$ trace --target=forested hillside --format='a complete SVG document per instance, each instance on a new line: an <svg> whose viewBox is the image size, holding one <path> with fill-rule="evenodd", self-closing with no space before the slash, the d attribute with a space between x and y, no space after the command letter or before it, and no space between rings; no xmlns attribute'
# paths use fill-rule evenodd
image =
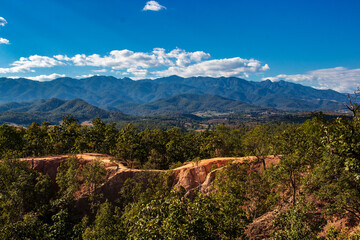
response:
<svg viewBox="0 0 360 240"><path fill-rule="evenodd" d="M80 121L89 121L99 117L106 121L118 122L124 120L131 120L133 118L118 111L108 111L92 105L80 99L67 100L63 100L55 98L49 99L41 99L28 102L12 102L0 105L0 123L11 123L28 126L35 122L40 123L45 121L55 125L61 122L63 116L70 114L75 117Z"/></svg>
<svg viewBox="0 0 360 240"><path fill-rule="evenodd" d="M281 112L273 108L260 107L245 103L245 102L234 100L214 95L202 94L204 95L194 94L181 94L172 97L158 100L149 103L141 104L122 104L115 107L115 108L124 113L132 115L146 116L155 115L163 115L176 113L195 114L203 113L206 114L221 115L234 113L241 114L275 112Z"/></svg>
<svg viewBox="0 0 360 240"><path fill-rule="evenodd" d="M251 125L255 123L262 123L267 122L278 123L282 122L289 123L301 123L312 117L317 112L288 112L282 111L269 107L260 107L252 105L239 101L225 98L214 95L183 94L169 98L160 100L145 104L122 104L115 107L107 107L108 111L90 104L81 99L63 100L57 98L36 100L28 102L12 102L0 105L0 124L13 124L27 127L34 122L38 123L47 122L51 124L57 124L61 123L63 116L70 114L84 124L88 124L99 116L105 122L115 122L118 129L131 122L139 129L153 128L168 129L176 127L185 130L195 130L200 131L208 129L214 129L217 123L221 123L231 126ZM324 112L324 118L332 118L345 115L342 113Z"/></svg>
<svg viewBox="0 0 360 240"><path fill-rule="evenodd" d="M236 128L219 125L215 131L193 132L183 132L179 129L161 130L157 129L138 131L131 123L118 131L112 123L107 124L99 119L94 120L92 126L82 126L71 116L65 116L61 125L35 124L26 129L4 125L0 125L0 155L2 160L0 164L0 239L226 239L259 239L263 238L280 239L358 239L360 235L360 193L359 189L360 169L360 107L354 100L349 106L354 118L339 118L327 120L320 115L301 124L266 124ZM180 187L173 189L171 174L156 174L133 177L129 174L121 187L118 199L106 199L98 187L109 180L109 174L98 161L85 163L74 156L61 161L53 180L46 174L33 170L26 161L19 161L19 157L31 157L58 154L79 153L84 152L113 154L117 162L138 169L172 169L192 161L195 176L201 165L200 158L254 156L250 162L233 162L221 168L213 168L211 186L206 194L198 188L186 191ZM271 164L265 160L268 155L280 156L280 162Z"/></svg>

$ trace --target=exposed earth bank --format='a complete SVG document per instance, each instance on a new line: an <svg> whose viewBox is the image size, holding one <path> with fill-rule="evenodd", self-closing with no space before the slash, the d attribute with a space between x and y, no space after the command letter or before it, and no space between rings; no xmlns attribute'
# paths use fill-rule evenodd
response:
<svg viewBox="0 0 360 240"><path fill-rule="evenodd" d="M133 177L137 174L142 174L146 173L150 176L162 173L167 173L171 174L173 181L172 186L175 188L183 187L187 192L199 187L204 194L210 191L211 184L215 177L216 171L230 162L239 163L252 162L250 171L262 171L263 169L262 164L256 162L256 157L230 157L206 159L195 162L189 162L180 167L170 170L152 170L132 169L115 160L113 156L95 153L84 153L76 155L82 165L88 164L96 160L100 162L102 166L106 169L107 173L105 181L99 188L106 198L113 199L117 197L117 193L121 190L122 184L129 178ZM57 169L62 161L66 160L70 156L66 155L57 155L55 156L48 156L20 159L23 161L27 161L31 168L44 174L48 174L55 183ZM265 160L267 166L279 163L279 157L275 156L268 156Z"/></svg>

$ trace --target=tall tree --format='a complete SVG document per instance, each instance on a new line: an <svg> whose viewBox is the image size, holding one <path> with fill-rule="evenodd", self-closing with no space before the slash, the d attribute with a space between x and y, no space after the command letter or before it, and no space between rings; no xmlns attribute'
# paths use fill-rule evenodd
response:
<svg viewBox="0 0 360 240"><path fill-rule="evenodd" d="M242 140L244 148L246 155L251 155L256 157L258 162L262 163L264 169L266 169L266 167L265 158L273 152L272 144L269 128L268 126L264 125L257 125L246 133L243 138Z"/></svg>
<svg viewBox="0 0 360 240"><path fill-rule="evenodd" d="M59 191L62 197L63 197L67 200L71 201L74 197L74 193L79 189L80 171L79 167L80 165L78 158L75 155L70 157L66 160L62 162L58 168L56 178L56 182L58 185L60 189Z"/></svg>

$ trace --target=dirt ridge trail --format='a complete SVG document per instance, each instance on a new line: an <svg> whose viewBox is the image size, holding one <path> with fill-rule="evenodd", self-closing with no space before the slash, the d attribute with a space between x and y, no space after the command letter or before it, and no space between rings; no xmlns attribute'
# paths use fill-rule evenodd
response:
<svg viewBox="0 0 360 240"><path fill-rule="evenodd" d="M30 168L35 170L44 174L48 174L50 178L56 187L56 180L57 170L61 163L66 160L72 156L76 156L81 164L87 164L93 162L91 161L99 160L101 165L106 169L108 173L116 172L119 169L126 169L128 168L119 162L113 161L114 157L110 155L105 154L93 153L81 153L83 154L69 155L55 155L35 157L31 157L21 158L20 161L28 161Z"/></svg>

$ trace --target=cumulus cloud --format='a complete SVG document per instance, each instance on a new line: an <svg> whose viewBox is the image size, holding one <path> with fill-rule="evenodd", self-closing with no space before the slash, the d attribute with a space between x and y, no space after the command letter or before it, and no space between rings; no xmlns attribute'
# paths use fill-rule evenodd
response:
<svg viewBox="0 0 360 240"><path fill-rule="evenodd" d="M89 78L95 76L99 76L97 75L92 74L89 74L85 75L81 75L75 77L77 78L81 78L79 79L85 78Z"/></svg>
<svg viewBox="0 0 360 240"><path fill-rule="evenodd" d="M15 61L12 65L16 67L28 69L33 68L47 68L55 66L63 65L65 64L61 62L56 60L53 58L45 56L33 55L27 58L23 57L22 57L17 61Z"/></svg>
<svg viewBox="0 0 360 240"><path fill-rule="evenodd" d="M0 44L10 44L9 40L4 38L0 38Z"/></svg>
<svg viewBox="0 0 360 240"><path fill-rule="evenodd" d="M70 61L71 59L66 55L55 55L54 58L59 61Z"/></svg>
<svg viewBox="0 0 360 240"><path fill-rule="evenodd" d="M33 55L27 58L23 57L22 57L17 61L14 62L10 65L13 67L5 68L0 68L0 73L4 74L9 73L30 72L34 72L33 68L49 68L51 67L65 65L65 63L59 61L53 58L45 56Z"/></svg>
<svg viewBox="0 0 360 240"><path fill-rule="evenodd" d="M109 55L105 56L101 56L97 54L90 55L88 56L84 54L78 54L70 59L76 66L87 66L106 67L110 67L114 69L124 69L132 67L140 67L145 68L156 67L162 64L158 60L156 55L139 52L134 52L126 49L124 50L117 50L111 51Z"/></svg>
<svg viewBox="0 0 360 240"><path fill-rule="evenodd" d="M336 67L334 68L322 69L310 71L304 74L297 74L291 75L281 74L274 77L269 77L263 78L263 80L268 79L272 81L277 81L282 80L299 83L305 85L314 87L320 89L332 89L339 92L347 93L351 93L355 90L360 86L360 69L349 69L342 67Z"/></svg>
<svg viewBox="0 0 360 240"><path fill-rule="evenodd" d="M1 38L0 36L0 44L10 44L9 40L4 38ZM7 22L3 17L0 17L0 26L4 26L8 23Z"/></svg>
<svg viewBox="0 0 360 240"><path fill-rule="evenodd" d="M0 17L0 26L4 26L8 23L7 22L3 17Z"/></svg>
<svg viewBox="0 0 360 240"><path fill-rule="evenodd" d="M146 79L144 78L150 77L148 76L152 74L146 69L130 68L128 70L127 68L126 74L123 75L126 75L131 74L133 76L132 79L137 80L142 79Z"/></svg>
<svg viewBox="0 0 360 240"><path fill-rule="evenodd" d="M58 78L65 77L67 76L65 74L61 74L53 73L54 74L46 75L41 75L33 77L27 77L27 79L38 81L50 81Z"/></svg>
<svg viewBox="0 0 360 240"><path fill-rule="evenodd" d="M97 70L92 70L92 72L99 73L103 73L107 72L107 69L99 69Z"/></svg>
<svg viewBox="0 0 360 240"><path fill-rule="evenodd" d="M177 75L183 77L201 76L220 77L222 76L227 77L235 76L238 77L248 77L248 72L262 72L270 69L268 64L262 65L260 61L252 59L243 59L239 57L234 58L220 59L210 60L191 65L184 67L170 67L166 70L160 71L155 72L154 74L161 77L173 75Z"/></svg>
<svg viewBox="0 0 360 240"><path fill-rule="evenodd" d="M54 74L46 75L41 75L33 77L22 77L20 78L24 78L36 81L49 81L53 80L57 78L66 77L66 75L65 74L61 74L53 73ZM15 76L9 76L11 77L7 77L10 78L17 79L21 77Z"/></svg>
<svg viewBox="0 0 360 240"><path fill-rule="evenodd" d="M202 61L202 60L210 57L210 54L203 52L204 51L188 52L178 48L166 53L165 49L161 48L154 48L152 52L148 53L142 52L134 52L126 49L122 50L113 50L108 55L102 56L98 54L87 55L83 54L78 54L70 58L65 55L57 55L53 57L58 60L71 62L77 66L109 67L115 70L123 70L131 68L139 69L140 68L144 69L153 68L161 66L183 66Z"/></svg>
<svg viewBox="0 0 360 240"><path fill-rule="evenodd" d="M163 9L165 9L167 8L161 5L156 1L148 1L145 6L144 5L143 11L159 11Z"/></svg>
<svg viewBox="0 0 360 240"><path fill-rule="evenodd" d="M193 62L199 62L203 60L201 59L206 59L210 58L210 54L201 51L191 52L186 52L185 50L179 49L177 48L168 53L167 56L170 58L176 59L176 65L181 67L185 67L189 65Z"/></svg>
<svg viewBox="0 0 360 240"><path fill-rule="evenodd" d="M254 59L244 59L239 57L220 59L211 59L210 54L200 51L189 52L185 50L178 48L168 51L162 48L155 48L150 52L135 52L127 49L119 50L114 50L105 55L94 54L90 55L82 54L77 54L73 56L61 55L56 55L52 57L34 55L27 58L22 57L17 61L13 62L8 68L0 68L0 73L4 74L26 72L35 72L35 68L49 68L57 66L66 66L67 68L84 67L93 67L102 69L89 69L94 73L103 73L107 71L136 79L163 77L173 75L178 75L183 77L204 76L218 77L223 76L228 77L232 76L241 77L248 77L248 73L254 73L263 72L269 69L268 65Z"/></svg>

